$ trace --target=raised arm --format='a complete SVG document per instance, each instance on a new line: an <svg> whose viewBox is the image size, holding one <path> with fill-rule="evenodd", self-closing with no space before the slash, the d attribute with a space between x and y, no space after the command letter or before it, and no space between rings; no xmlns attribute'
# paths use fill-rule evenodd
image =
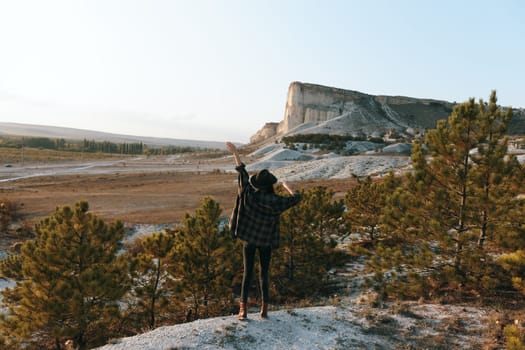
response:
<svg viewBox="0 0 525 350"><path fill-rule="evenodd" d="M235 165L238 166L242 164L241 160L236 147L233 143L229 142L226 142L227 149L231 152L234 157L235 161Z"/></svg>
<svg viewBox="0 0 525 350"><path fill-rule="evenodd" d="M294 195L294 192L290 189L289 185L285 182L282 182L282 185L286 191L290 193L292 195Z"/></svg>

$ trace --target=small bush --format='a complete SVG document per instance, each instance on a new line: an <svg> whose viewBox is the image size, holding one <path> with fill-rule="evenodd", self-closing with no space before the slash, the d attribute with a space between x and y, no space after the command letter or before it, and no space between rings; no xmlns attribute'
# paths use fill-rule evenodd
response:
<svg viewBox="0 0 525 350"><path fill-rule="evenodd" d="M15 218L18 207L18 205L16 202L8 200L0 200L0 232L7 232L8 228Z"/></svg>
<svg viewBox="0 0 525 350"><path fill-rule="evenodd" d="M506 341L506 350L525 350L525 346L524 342L525 334L524 330L517 327L517 325L510 325L505 327L504 332L505 337Z"/></svg>

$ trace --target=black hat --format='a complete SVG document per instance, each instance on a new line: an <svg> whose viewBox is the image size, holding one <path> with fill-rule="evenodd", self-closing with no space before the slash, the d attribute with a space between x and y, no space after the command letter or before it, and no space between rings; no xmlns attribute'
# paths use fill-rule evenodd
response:
<svg viewBox="0 0 525 350"><path fill-rule="evenodd" d="M254 175L250 177L250 182L252 186L258 189L270 187L276 183L277 182L277 178L271 173L266 169L263 169L258 172Z"/></svg>

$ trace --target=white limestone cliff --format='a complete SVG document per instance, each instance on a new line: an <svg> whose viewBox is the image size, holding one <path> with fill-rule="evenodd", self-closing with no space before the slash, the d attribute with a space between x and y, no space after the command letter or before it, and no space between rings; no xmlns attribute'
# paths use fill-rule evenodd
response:
<svg viewBox="0 0 525 350"><path fill-rule="evenodd" d="M433 127L438 119L445 118L451 110L452 104L442 101L393 96L374 96L355 91L298 82L292 82L289 87L284 117L277 130L277 134L285 134L304 124L311 126L324 126L320 132L325 132L342 134L360 132L370 136L373 132L384 133L391 129L406 133L407 129ZM302 126L301 133L305 131Z"/></svg>
<svg viewBox="0 0 525 350"><path fill-rule="evenodd" d="M263 141L271 137L295 134L328 133L326 134L355 135L366 137L380 137L389 133L408 136L417 134L423 130L434 128L439 119L446 119L451 114L454 104L446 101L398 96L376 96L354 91L301 82L292 82L288 89L283 120L279 123L268 123L251 138L252 143ZM512 134L525 134L525 112L520 109L513 109L513 117L508 131Z"/></svg>
<svg viewBox="0 0 525 350"><path fill-rule="evenodd" d="M272 122L268 122L254 135L250 138L250 143L257 143L267 139L276 135L277 134L277 130L279 123Z"/></svg>

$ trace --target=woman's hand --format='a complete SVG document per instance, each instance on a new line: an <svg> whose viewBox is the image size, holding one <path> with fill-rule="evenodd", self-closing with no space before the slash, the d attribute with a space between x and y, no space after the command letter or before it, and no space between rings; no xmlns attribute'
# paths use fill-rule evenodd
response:
<svg viewBox="0 0 525 350"><path fill-rule="evenodd" d="M237 153L237 151L236 147L233 143L229 142L226 142L227 149L233 154Z"/></svg>
<svg viewBox="0 0 525 350"><path fill-rule="evenodd" d="M229 142L226 142L226 146L229 151L233 154L235 161L236 166L238 166L242 163L236 147L233 143Z"/></svg>
<svg viewBox="0 0 525 350"><path fill-rule="evenodd" d="M290 188L286 182L282 182L282 186L286 189L284 190L288 191L292 196L294 193Z"/></svg>

